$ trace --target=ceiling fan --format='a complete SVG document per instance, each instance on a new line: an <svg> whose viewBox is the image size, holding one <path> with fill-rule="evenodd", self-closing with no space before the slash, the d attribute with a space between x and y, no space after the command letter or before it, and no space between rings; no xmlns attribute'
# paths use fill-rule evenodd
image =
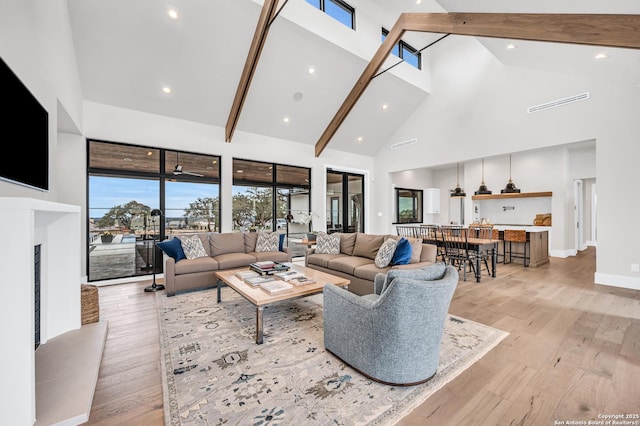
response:
<svg viewBox="0 0 640 426"><path fill-rule="evenodd" d="M179 153L176 153L176 164L173 173L175 175L186 175L199 177L203 177L203 175L198 173L192 172L184 171L182 165L180 165L179 158Z"/></svg>

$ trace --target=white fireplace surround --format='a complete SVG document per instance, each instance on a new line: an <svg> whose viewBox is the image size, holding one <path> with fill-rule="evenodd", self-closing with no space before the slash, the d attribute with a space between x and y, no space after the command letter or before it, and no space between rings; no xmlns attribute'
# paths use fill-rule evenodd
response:
<svg viewBox="0 0 640 426"><path fill-rule="evenodd" d="M36 419L35 384L34 317L34 246L41 243L41 343L67 332L81 327L80 279L81 275L81 210L79 206L70 205L29 198L0 197L0 261L2 276L0 303L0 337L3 343L3 349L0 353L0 363L3 367L3 378L0 385L0 393L3 397L3 423L17 425L33 425Z"/></svg>

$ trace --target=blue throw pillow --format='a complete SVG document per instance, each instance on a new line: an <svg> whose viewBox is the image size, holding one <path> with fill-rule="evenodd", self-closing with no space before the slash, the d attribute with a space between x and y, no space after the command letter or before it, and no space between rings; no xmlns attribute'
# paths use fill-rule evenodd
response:
<svg viewBox="0 0 640 426"><path fill-rule="evenodd" d="M283 250L284 252L283 246L284 242L284 238L286 234L283 233L279 235L279 239L278 250L282 252Z"/></svg>
<svg viewBox="0 0 640 426"><path fill-rule="evenodd" d="M178 238L174 237L173 239L157 243L157 246L165 253L169 256L173 258L176 262L183 259L186 259L186 256L182 248L181 242Z"/></svg>
<svg viewBox="0 0 640 426"><path fill-rule="evenodd" d="M409 264L411 258L412 252L412 248L411 244L408 240L403 237L399 240L391 262L392 265L398 265Z"/></svg>

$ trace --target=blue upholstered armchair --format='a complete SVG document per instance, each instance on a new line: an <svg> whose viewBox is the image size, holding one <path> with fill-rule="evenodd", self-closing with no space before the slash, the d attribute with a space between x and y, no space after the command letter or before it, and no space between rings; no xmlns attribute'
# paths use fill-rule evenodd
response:
<svg viewBox="0 0 640 426"><path fill-rule="evenodd" d="M438 263L425 268L393 270L375 277L375 294L359 296L329 283L324 288L324 345L327 350L364 375L378 382L395 385L413 385L425 382L434 376L438 367L440 342L451 299L458 282L458 271L453 267Z"/></svg>

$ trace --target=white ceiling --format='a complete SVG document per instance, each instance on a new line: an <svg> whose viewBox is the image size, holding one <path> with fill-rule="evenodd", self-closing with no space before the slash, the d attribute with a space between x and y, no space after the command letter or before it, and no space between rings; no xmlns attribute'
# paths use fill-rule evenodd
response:
<svg viewBox="0 0 640 426"><path fill-rule="evenodd" d="M91 101L214 125L224 129L262 6L251 0L193 0L179 3L180 18L176 21L169 19L165 11L173 2L162 0L68 0L70 17L84 99ZM265 135L315 145L368 62L280 16L271 27L236 130ZM373 156L419 104L429 97L426 93L390 73L384 73L372 82L329 144L329 148ZM620 80L635 85L640 84L640 51L621 49L606 49L611 58L595 65L593 57L601 48L530 42L516 42L518 49L506 50L506 40L482 38L481 43L503 63L555 72L592 73L595 77ZM419 6L415 0L368 0L389 14L389 21L381 25L390 26L401 12L538 12L569 13L640 13L640 3L636 0L563 0L524 1L504 0L471 1L467 0L423 0ZM402 38L421 49L437 35L411 33ZM160 91L165 84L172 88L172 94L166 95ZM306 72L311 64L318 70L313 76ZM383 112L380 107L382 102L394 106ZM293 99L296 93L303 94L300 100ZM289 123L282 122L285 116L289 117Z"/></svg>

